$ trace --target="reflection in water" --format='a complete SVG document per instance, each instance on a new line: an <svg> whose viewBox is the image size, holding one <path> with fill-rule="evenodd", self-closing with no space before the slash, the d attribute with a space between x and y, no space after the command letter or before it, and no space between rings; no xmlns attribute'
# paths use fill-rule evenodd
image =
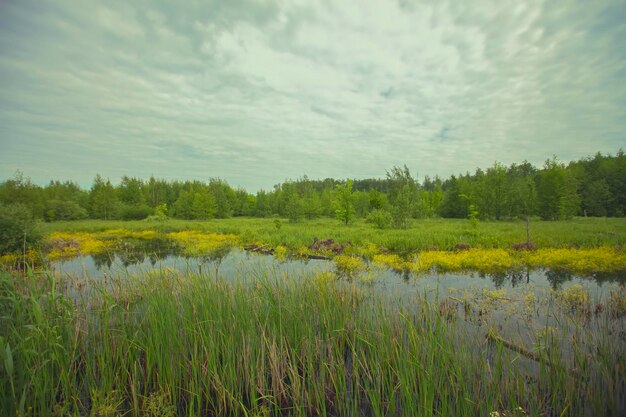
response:
<svg viewBox="0 0 626 417"><path fill-rule="evenodd" d="M100 254L95 254L91 255L91 259L92 259L97 270L110 269L112 268L113 262L115 258L115 254L105 253Z"/></svg>
<svg viewBox="0 0 626 417"><path fill-rule="evenodd" d="M219 268L224 258L232 251L233 247L220 247L210 253L199 256L193 256L185 255L180 247L169 240L154 239L146 240L125 240L107 253L91 255L96 271L110 272L117 267L121 267L126 270L134 266L145 266L150 265L153 269L158 267L163 263L170 265L173 261L181 260L187 271L190 265L197 265L197 272L201 274L206 271L208 266L214 266L216 276L219 272Z"/></svg>
<svg viewBox="0 0 626 417"><path fill-rule="evenodd" d="M623 284L626 283L626 271L619 272L598 272L593 274L588 277L598 284L598 285L602 285L604 283L619 283Z"/></svg>
<svg viewBox="0 0 626 417"><path fill-rule="evenodd" d="M333 261L286 258L280 260L268 255L253 254L228 247L222 247L211 253L200 256L188 256L183 254L178 246L166 240L138 240L124 242L108 253L75 258L63 261L51 262L50 267L59 273L96 278L107 276L140 274L150 270L169 268L185 273L189 272L229 278L235 278L254 274L254 267L299 276L305 273L314 273L334 270ZM407 270L376 270L374 278L381 286L392 287L415 288L429 286L456 288L476 287L500 289L522 287L530 285L558 290L566 283L572 284L579 283L598 290L603 283L617 283L623 285L626 281L626 273L598 273L586 276L581 276L559 270L514 270L488 274L467 272L449 273L440 274L436 273L417 275Z"/></svg>
<svg viewBox="0 0 626 417"><path fill-rule="evenodd" d="M198 257L197 256L199 272L201 274L203 273L202 269L203 265L213 265L215 268L215 276L217 277L219 273L219 268L224 258L232 251L233 247L222 247L209 254Z"/></svg>
<svg viewBox="0 0 626 417"><path fill-rule="evenodd" d="M615 283L622 284L626 283L626 274L623 270L622 272L598 272L593 274L582 276L583 278L593 282L600 287L605 283ZM581 276L578 276L570 272L561 270L547 270L545 273L548 281L551 285L552 289L556 290L560 289L563 283L571 281L576 278L580 278Z"/></svg>
<svg viewBox="0 0 626 417"><path fill-rule="evenodd" d="M553 290L559 289L564 282L572 281L573 275L569 272L561 270L547 270L545 273L547 279L551 286Z"/></svg>
<svg viewBox="0 0 626 417"><path fill-rule="evenodd" d="M527 270L514 270L488 274L480 274L481 278L482 277L488 276L492 281L496 289L499 289L506 285L514 288L521 284L526 284L530 283L530 270L526 269Z"/></svg>
<svg viewBox="0 0 626 417"><path fill-rule="evenodd" d="M112 269L117 263L126 268L148 261L152 267L156 267L160 260L170 257L183 257L181 248L169 240L163 239L128 239L121 242L116 246L104 253L90 255L97 271Z"/></svg>

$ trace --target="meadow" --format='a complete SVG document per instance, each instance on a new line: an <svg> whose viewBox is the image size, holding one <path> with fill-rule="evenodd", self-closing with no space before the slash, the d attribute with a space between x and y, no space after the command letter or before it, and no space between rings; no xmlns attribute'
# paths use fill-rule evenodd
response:
<svg viewBox="0 0 626 417"><path fill-rule="evenodd" d="M472 247L495 248L509 248L513 245L526 241L526 223L522 221L482 221L476 224L464 219L434 219L412 220L406 229L378 229L360 219L347 226L334 219L323 218L293 223L283 219L268 219L238 217L234 218L200 221L171 219L161 222L92 220L43 223L42 228L45 234L59 231L68 232L101 232L109 229L152 230L171 232L185 230L238 235L244 244L268 244L273 247L282 245L294 250L309 245L316 239L332 239L338 242L350 242L356 246L365 246L371 243L397 253L404 253L435 248L449 251L459 244L466 244ZM621 246L626 244L626 218L593 218L589 217L560 221L547 221L535 220L530 222L530 235L532 243L538 248Z"/></svg>

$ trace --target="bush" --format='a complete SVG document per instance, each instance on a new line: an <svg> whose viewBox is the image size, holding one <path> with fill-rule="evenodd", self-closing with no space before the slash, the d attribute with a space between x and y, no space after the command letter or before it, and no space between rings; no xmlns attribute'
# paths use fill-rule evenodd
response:
<svg viewBox="0 0 626 417"><path fill-rule="evenodd" d="M145 205L132 206L130 205L123 205L120 214L121 219L126 220L140 220L145 219L153 213L153 210L149 206Z"/></svg>
<svg viewBox="0 0 626 417"><path fill-rule="evenodd" d="M148 222L165 222L169 219L167 216L160 214L155 214L149 216L144 219L143 220L143 221Z"/></svg>
<svg viewBox="0 0 626 417"><path fill-rule="evenodd" d="M46 204L44 215L45 221L66 220L79 220L86 219L88 216L87 210L74 201L53 200L49 200Z"/></svg>
<svg viewBox="0 0 626 417"><path fill-rule="evenodd" d="M37 224L28 208L21 204L15 204L7 206L0 204L0 254L19 251L23 249L25 244L29 248L34 246L41 240L41 235L38 229Z"/></svg>
<svg viewBox="0 0 626 417"><path fill-rule="evenodd" d="M366 222L369 223L374 224L377 228L382 229L389 228L391 225L393 220L391 215L388 211L380 209L376 209L369 213L366 218Z"/></svg>

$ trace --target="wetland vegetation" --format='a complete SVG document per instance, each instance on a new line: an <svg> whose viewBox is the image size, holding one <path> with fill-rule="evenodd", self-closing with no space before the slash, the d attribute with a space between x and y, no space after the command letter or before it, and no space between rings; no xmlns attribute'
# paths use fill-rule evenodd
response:
<svg viewBox="0 0 626 417"><path fill-rule="evenodd" d="M626 294L622 285L610 285L602 297L590 295L585 286L575 285L556 291L458 290L444 295L425 290L407 297L405 292L381 294L372 283L338 280L335 272L276 274L270 269L251 271L230 281L208 272L198 274L159 269L123 278L116 277L72 285L68 276L61 280L48 274L0 277L2 304L2 411L7 415L149 415L158 416L236 415L249 416L290 415L444 415L467 416L620 415L624 405Z"/></svg>
<svg viewBox="0 0 626 417"><path fill-rule="evenodd" d="M602 188L611 196L602 207L588 205L589 185L569 186L577 171L592 165L623 166L622 152L614 157L599 156L565 166L551 159L541 171L524 164L506 168L500 165L468 176L417 183L406 169L393 168L383 181L288 181L271 191L252 195L214 179L207 183L146 181L125 177L117 188L98 177L88 193L71 183L54 182L41 188L18 176L0 185L2 244L0 282L0 412L6 415L139 416L309 416L313 415L420 416L620 416L626 408L626 274L626 223L622 195L610 169L605 169ZM553 204L544 196L562 193Z"/></svg>

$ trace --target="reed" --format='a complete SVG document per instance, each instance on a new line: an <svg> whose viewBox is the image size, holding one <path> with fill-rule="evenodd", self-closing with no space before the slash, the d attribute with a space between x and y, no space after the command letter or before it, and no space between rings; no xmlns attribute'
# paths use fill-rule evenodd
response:
<svg viewBox="0 0 626 417"><path fill-rule="evenodd" d="M3 273L0 278L0 394L1 415L142 416L304 416L321 415L422 416L623 415L626 399L623 343L612 333L610 310L588 318L571 314L562 317L575 323L543 336L534 353L538 362L508 348L502 339L481 337L479 331L442 310L439 300L423 295L404 305L392 306L375 292L324 276L284 276L265 271L233 282L207 275L194 275L160 271L93 286L87 298L65 292L54 278L45 274L20 277ZM594 330L579 320L594 320Z"/></svg>

